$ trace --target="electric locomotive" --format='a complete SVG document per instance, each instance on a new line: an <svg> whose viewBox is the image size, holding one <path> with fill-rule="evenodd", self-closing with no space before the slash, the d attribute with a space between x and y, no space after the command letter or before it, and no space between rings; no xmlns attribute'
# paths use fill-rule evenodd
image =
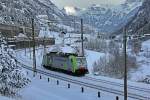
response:
<svg viewBox="0 0 150 100"><path fill-rule="evenodd" d="M43 56L43 58L42 65L46 68L52 70L58 71L69 74L74 75L86 75L84 74L88 73L87 64L87 62L85 57L79 56L75 53L67 53L55 51L51 51L47 53Z"/></svg>

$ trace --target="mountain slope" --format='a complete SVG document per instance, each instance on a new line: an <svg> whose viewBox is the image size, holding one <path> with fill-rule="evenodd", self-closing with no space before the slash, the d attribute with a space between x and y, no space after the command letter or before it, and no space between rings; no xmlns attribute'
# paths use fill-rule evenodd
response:
<svg viewBox="0 0 150 100"><path fill-rule="evenodd" d="M7 23L16 24L14 25L18 24L21 25L19 24L28 25L30 23L29 19L36 16L41 15L47 15L49 19L55 19L59 20L63 19L67 17L67 15L62 12L49 0L0 0L0 23Z"/></svg>
<svg viewBox="0 0 150 100"><path fill-rule="evenodd" d="M148 34L148 33L150 30L149 26L150 28L150 21L149 23L150 19L150 5L149 7L150 3L150 0L144 0L144 1L138 12L136 14L132 19L130 22L129 22L124 26L122 27L126 27L126 29L128 32L128 34L137 34L141 35L144 34ZM118 34L122 32L123 30L123 28L122 28L118 31L114 33L117 34Z"/></svg>
<svg viewBox="0 0 150 100"><path fill-rule="evenodd" d="M143 3L143 4L140 9L136 15L133 19L133 20L130 21L130 23L128 23L126 27L129 28L126 30L130 30L131 34L146 34L150 29L149 30L150 24L149 22L150 18L150 5L149 7L150 3L150 0L145 0Z"/></svg>

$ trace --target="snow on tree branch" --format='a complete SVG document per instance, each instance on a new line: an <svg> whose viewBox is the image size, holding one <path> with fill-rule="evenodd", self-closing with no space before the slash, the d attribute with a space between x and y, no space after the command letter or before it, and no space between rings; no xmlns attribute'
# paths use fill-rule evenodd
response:
<svg viewBox="0 0 150 100"><path fill-rule="evenodd" d="M13 56L15 55L15 52L11 49L6 46L6 43L2 37L0 37L1 38L0 41L0 93L7 96L15 96L19 90L27 85L30 81L27 77L25 73L23 73L23 71L19 65L17 65L15 60Z"/></svg>

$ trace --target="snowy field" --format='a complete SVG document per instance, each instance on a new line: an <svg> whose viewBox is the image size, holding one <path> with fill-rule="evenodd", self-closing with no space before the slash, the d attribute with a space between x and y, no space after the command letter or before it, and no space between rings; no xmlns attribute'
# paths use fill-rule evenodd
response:
<svg viewBox="0 0 150 100"><path fill-rule="evenodd" d="M28 71L31 79L31 83L26 88L21 91L22 99L23 100L27 100L31 99L40 100L42 99L47 100L74 100L78 99L74 97L78 97L79 100L99 100L99 99L106 100L116 100L116 97L117 95L112 94L101 91L101 96L102 97L98 98L97 95L98 90L94 90L89 88L86 88L84 93L81 93L81 86L73 84L71 84L71 88L69 89L67 89L67 82L62 81L61 80L59 85L56 84L56 79L51 78L49 83L47 80L48 77L46 76L42 76L42 79L39 79L39 75L33 77L33 73ZM134 82L142 79L146 77L145 76L149 75L150 71L149 65L149 59L145 58L143 55L144 52L137 56L137 58L139 65L142 65L135 71L131 71L131 80L133 81L128 81L128 83L130 86L134 86L147 89L150 89L150 85L139 83ZM85 50L85 54L87 61L88 66L89 74L85 75L92 77L96 79L108 80L119 84L123 84L123 80L108 78L101 76L94 76L92 72L93 68L93 65L95 61L99 60L100 57L102 57L106 56L106 54L89 50ZM19 50L15 53L17 54L16 56L18 60L28 66L32 67L33 62L32 61L32 49L22 49L24 50ZM44 71L53 73L52 71L46 70L41 66L43 55L44 50L42 46L39 48L37 48L36 53L37 68ZM56 40L56 44L60 44L63 40L58 35L60 34L56 33L55 35L55 33L51 36L57 37ZM136 93L136 92L142 95L144 95L148 96L148 94L143 92L144 93L135 91L129 89L129 92ZM148 47L149 49L148 41L147 41L142 45L143 47L141 48L147 48L143 50L147 50ZM124 89L122 88L107 85L109 86L107 87L111 87L115 89L122 90ZM51 50L52 46L49 46L46 51L47 51ZM60 74L66 77L68 77L69 76L62 73ZM96 85L97 84L101 84L99 83L95 81L92 81L91 83L95 82ZM123 100L123 98L121 95L119 100ZM70 41L71 40L67 40L68 44ZM69 77L72 77L73 79L77 79L71 76ZM130 98L129 98L129 100L134 100ZM102 86L106 84L102 84ZM56 74L58 73L56 72L55 72ZM41 95L36 95L39 94ZM31 91L32 89L32 93Z"/></svg>
<svg viewBox="0 0 150 100"><path fill-rule="evenodd" d="M98 99L107 100L116 100L116 94L108 93L109 92L99 91L101 92L101 96L99 99L97 96L97 92L100 90L97 90L78 85L71 83L71 87L69 90L67 87L68 82L66 82L59 80L59 85L57 85L56 79L52 78L50 78L50 82L48 82L47 77L42 75L42 79L38 78L40 77L39 74L34 77L32 72L28 71L29 76L31 80L31 83L26 87L19 92L22 97L14 100L33 100L31 99L40 100L42 99L47 100L71 100L69 99L75 100L76 98L74 97L78 97L79 100L100 100ZM87 76L89 76L98 79L108 80L116 83L123 84L123 80L108 78L100 76L93 76L92 73L92 67L93 63L99 59L101 57L105 56L105 54L88 50L85 50L88 64L88 68L90 72ZM21 50L17 50L17 54L16 56L18 60L28 66L32 67L32 52L30 52L30 49L26 49L26 53L25 50L25 49ZM51 72L52 74L52 71L46 70L41 66L41 64L43 53L43 47L39 47L41 48L37 48L36 53L37 64L37 68L43 70L47 72ZM89 81L82 79L82 81L89 83L100 85L100 86L111 87L112 89L123 90L123 88L119 88L118 86L114 86L107 84L102 83L95 81ZM131 86L135 86L141 88L150 89L150 85L128 81L128 84ZM132 93L136 93L142 95L148 96L148 94L143 92L138 91L134 91L130 89L129 88L129 92ZM4 97L0 97L3 98L0 100L12 100L14 99ZM72 76L69 76L70 78L74 79L81 80L80 78L76 78ZM84 93L81 92L81 87L84 87ZM120 100L123 100L123 96L119 96ZM65 77L69 77L67 76L69 75L61 74L62 75ZM47 50L47 51L51 49L51 46L49 46ZM130 98L129 98L129 100L134 100ZM31 58L30 56L31 54Z"/></svg>
<svg viewBox="0 0 150 100"><path fill-rule="evenodd" d="M96 79L108 80L112 82L114 82L120 84L120 83L123 84L123 80L108 78L100 76L94 76L92 73L92 67L93 63L99 59L101 57L105 56L105 54L92 51L88 50L86 50L86 56L88 64L88 69L90 73L85 76L89 76L92 77ZM32 55L30 60L30 53L28 48L25 55L25 50L21 50L17 51L17 57L19 60L19 61L23 63L24 61L24 64L32 67ZM46 70L41 66L42 57L43 53L43 49L41 46L40 48L36 50L37 64L37 68L41 70L43 70L47 72L53 73L52 71ZM141 83L139 83L128 81L128 83L130 86L134 86L147 89L150 89L150 85L145 84ZM39 91L43 88L45 87L39 87L41 86L39 85L44 86L40 84L44 84L46 86L47 83L41 82L42 83L38 83L37 81L38 80L34 78L30 78L32 79L32 83L30 85L34 84L33 88L34 87L36 88L35 86L37 85L38 88L36 89L39 89ZM123 88L118 88L120 87L116 86L117 87L109 85L106 86L106 84L99 83L95 81L90 82L93 83L98 84L102 86L104 86L105 85L106 87L111 87L118 90L123 90ZM131 89L131 91L129 88L129 92L136 93L136 91L135 91ZM69 76L62 73L60 74L66 77L67 77ZM147 94L140 92L141 96L143 93L143 95L147 95ZM70 78L72 77L72 79L78 79L73 77L71 75ZM113 97L115 100L115 94L114 96L110 96ZM56 81L54 78L55 82L54 82L56 86ZM85 98L85 100L91 100L86 98ZM103 99L106 100L112 100L107 98L108 99ZM59 74L60 75L59 73L55 72L55 74ZM47 48L47 51L51 48L50 46L48 50ZM140 91L137 91L137 95L139 92ZM65 87L66 85L68 83L65 83ZM74 90L75 94L77 93ZM81 80L80 78L77 80ZM33 86L29 87L29 90L31 87ZM45 90L45 89L43 91L47 92ZM23 95L25 94L27 93L23 93ZM35 76L38 77L39 79L39 76ZM82 86L77 87L79 88ZM46 81L48 80L46 79L45 79ZM77 90L80 91L80 90L81 89ZM77 89L72 89L75 90ZM66 100L69 98L65 99ZM35 80L36 82L34 82ZM28 91L27 89L26 91ZM95 93L94 95L96 95ZM61 96L60 94L59 96ZM96 100L95 98L94 100ZM105 94L104 95L105 97Z"/></svg>

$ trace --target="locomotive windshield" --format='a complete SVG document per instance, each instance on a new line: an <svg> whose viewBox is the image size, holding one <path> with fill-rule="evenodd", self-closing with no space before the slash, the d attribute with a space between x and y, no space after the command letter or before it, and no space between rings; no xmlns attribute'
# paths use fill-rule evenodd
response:
<svg viewBox="0 0 150 100"><path fill-rule="evenodd" d="M87 65L86 58L84 57L78 57L77 60L77 65L81 67L87 67Z"/></svg>

